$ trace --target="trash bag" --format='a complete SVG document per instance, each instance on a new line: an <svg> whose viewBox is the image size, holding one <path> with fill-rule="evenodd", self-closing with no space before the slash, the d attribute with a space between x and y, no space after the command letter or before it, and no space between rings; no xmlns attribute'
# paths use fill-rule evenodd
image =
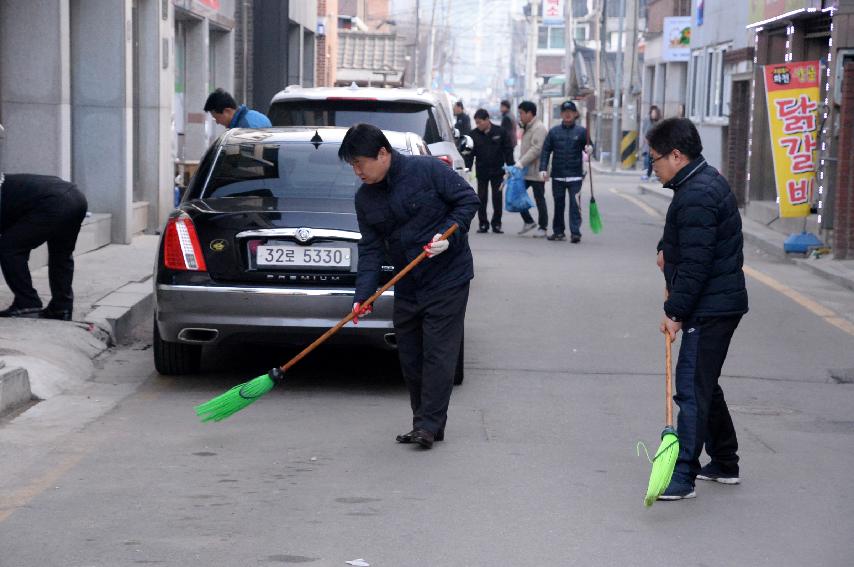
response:
<svg viewBox="0 0 854 567"><path fill-rule="evenodd" d="M535 205L527 192L524 177L527 168L520 168L513 166L505 166L504 169L509 174L505 182L505 210L509 212L522 212L531 208Z"/></svg>

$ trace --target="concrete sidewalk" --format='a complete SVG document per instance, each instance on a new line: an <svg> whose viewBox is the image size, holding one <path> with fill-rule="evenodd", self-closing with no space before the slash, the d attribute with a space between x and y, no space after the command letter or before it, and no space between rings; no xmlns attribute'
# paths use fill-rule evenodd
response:
<svg viewBox="0 0 854 567"><path fill-rule="evenodd" d="M122 341L133 327L145 318L152 310L152 275L158 239L156 235L137 235L129 245L110 245L75 256L74 290L75 294L74 322L34 319L0 318L0 413L29 402L33 397L44 400L88 379L92 375L94 358L111 345ZM34 284L46 305L50 297L47 266L32 271ZM13 297L5 283L0 279L0 307L11 305Z"/></svg>

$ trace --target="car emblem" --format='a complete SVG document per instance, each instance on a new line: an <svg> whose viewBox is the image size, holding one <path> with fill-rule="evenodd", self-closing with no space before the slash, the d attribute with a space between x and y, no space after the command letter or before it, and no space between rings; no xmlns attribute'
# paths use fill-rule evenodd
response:
<svg viewBox="0 0 854 567"><path fill-rule="evenodd" d="M221 239L217 239L210 242L210 249L215 252L221 252L225 249L227 244L225 240Z"/></svg>
<svg viewBox="0 0 854 567"><path fill-rule="evenodd" d="M305 243L312 239L312 233L311 229L303 227L298 229L295 236L298 242Z"/></svg>

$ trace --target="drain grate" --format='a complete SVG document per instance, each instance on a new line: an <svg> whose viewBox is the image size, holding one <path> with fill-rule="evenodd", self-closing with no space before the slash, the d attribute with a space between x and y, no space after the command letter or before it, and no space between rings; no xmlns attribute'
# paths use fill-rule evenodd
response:
<svg viewBox="0 0 854 567"><path fill-rule="evenodd" d="M854 368L849 368L847 369L828 369L831 378L837 383L842 384L849 384L854 383Z"/></svg>

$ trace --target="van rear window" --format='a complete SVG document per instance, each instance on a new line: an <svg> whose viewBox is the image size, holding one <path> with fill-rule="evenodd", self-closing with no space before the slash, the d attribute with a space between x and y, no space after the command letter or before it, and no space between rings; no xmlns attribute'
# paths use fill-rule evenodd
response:
<svg viewBox="0 0 854 567"><path fill-rule="evenodd" d="M268 115L274 126L334 126L349 127L357 123L369 123L386 130L418 133L428 145L442 140L433 107L427 104L407 102L335 99L337 100L289 100L272 103Z"/></svg>

